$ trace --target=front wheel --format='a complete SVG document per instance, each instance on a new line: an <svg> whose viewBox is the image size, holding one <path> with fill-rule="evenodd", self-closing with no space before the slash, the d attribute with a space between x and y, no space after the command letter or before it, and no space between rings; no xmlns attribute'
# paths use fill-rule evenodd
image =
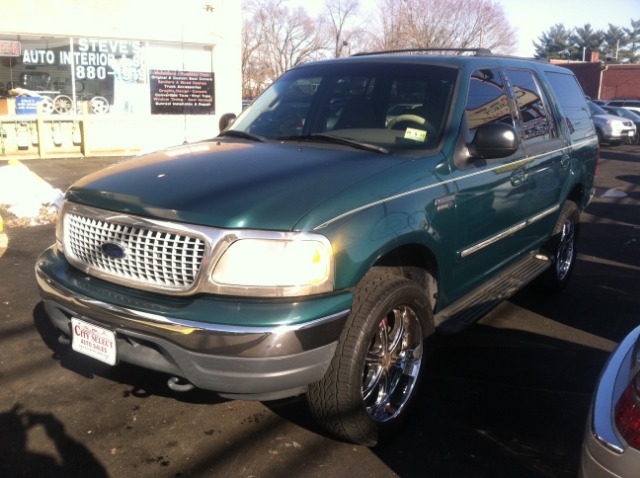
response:
<svg viewBox="0 0 640 478"><path fill-rule="evenodd" d="M411 280L375 271L366 277L356 290L353 308L329 369L321 381L310 386L306 396L311 412L318 423L331 433L344 440L369 446L375 445L379 438L392 432L403 422L416 395L426 362L425 338L433 333L434 326L432 314L427 305L425 291Z"/></svg>

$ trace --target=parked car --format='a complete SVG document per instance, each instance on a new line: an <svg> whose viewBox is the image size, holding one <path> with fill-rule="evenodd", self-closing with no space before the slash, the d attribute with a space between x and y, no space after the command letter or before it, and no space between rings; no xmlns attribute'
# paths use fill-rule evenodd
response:
<svg viewBox="0 0 640 478"><path fill-rule="evenodd" d="M598 382L586 428L582 452L580 471L580 478L636 478L640 471L640 327L637 327L618 345L606 364Z"/></svg>
<svg viewBox="0 0 640 478"><path fill-rule="evenodd" d="M168 385L177 391L200 387L229 398L270 400L305 394L311 414L324 429L342 439L371 446L397 429L407 417L429 360L435 329L453 332L475 321L508 296L534 280L542 290L561 291L568 283L575 263L581 213L593 196L598 149L597 138L582 89L571 71L548 63L498 57L480 49L475 55L373 54L303 64L288 71L236 118L223 114L218 137L146 155L84 178L67 191L59 216L55 243L37 261L36 274L45 309L61 336L78 354L113 365L123 361L168 374ZM421 104L386 121L397 105Z"/></svg>
<svg viewBox="0 0 640 478"><path fill-rule="evenodd" d="M627 119L632 121L636 127L636 133L634 137L629 139L629 142L633 144L638 144L640 141L640 113L636 113L635 111L625 108L621 107L617 107L603 106L602 108L608 113Z"/></svg>
<svg viewBox="0 0 640 478"><path fill-rule="evenodd" d="M599 106L590 101L588 103L592 116L600 143L606 143L612 145L618 145L633 139L637 132L635 124L631 120L615 115L609 113Z"/></svg>
<svg viewBox="0 0 640 478"><path fill-rule="evenodd" d="M621 107L629 109L636 112L640 113L640 100L636 99L612 99L607 102L605 106Z"/></svg>

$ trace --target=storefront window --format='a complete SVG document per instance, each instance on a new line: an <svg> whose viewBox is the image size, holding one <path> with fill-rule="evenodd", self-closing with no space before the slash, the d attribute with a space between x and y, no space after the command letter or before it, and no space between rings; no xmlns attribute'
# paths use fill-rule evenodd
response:
<svg viewBox="0 0 640 478"><path fill-rule="evenodd" d="M9 114L35 113L38 102L46 115L68 115L74 112L80 113L85 103L91 114L214 114L214 78L211 67L212 57L211 47L197 46L151 44L137 40L50 37L17 37L0 36L0 99L15 99L15 111L0 111L0 115Z"/></svg>

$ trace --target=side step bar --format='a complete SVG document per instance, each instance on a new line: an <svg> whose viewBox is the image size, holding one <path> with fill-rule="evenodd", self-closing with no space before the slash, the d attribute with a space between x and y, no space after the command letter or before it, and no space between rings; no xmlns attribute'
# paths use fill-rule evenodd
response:
<svg viewBox="0 0 640 478"><path fill-rule="evenodd" d="M516 263L500 273L492 280L469 293L451 305L436 314L434 318L436 327L440 333L451 334L456 333L479 320L502 301L513 295L552 265L552 258L542 251L536 251L526 255Z"/></svg>

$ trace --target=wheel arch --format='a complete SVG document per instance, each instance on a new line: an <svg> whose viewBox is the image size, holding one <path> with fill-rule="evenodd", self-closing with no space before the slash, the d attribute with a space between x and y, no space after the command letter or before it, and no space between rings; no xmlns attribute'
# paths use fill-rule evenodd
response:
<svg viewBox="0 0 640 478"><path fill-rule="evenodd" d="M384 268L388 271L394 274L408 279L418 284L424 292L429 304L429 308L434 312L437 299L439 271L436 257L431 250L424 246L419 244L405 244L387 252L381 256L373 263L372 268Z"/></svg>

